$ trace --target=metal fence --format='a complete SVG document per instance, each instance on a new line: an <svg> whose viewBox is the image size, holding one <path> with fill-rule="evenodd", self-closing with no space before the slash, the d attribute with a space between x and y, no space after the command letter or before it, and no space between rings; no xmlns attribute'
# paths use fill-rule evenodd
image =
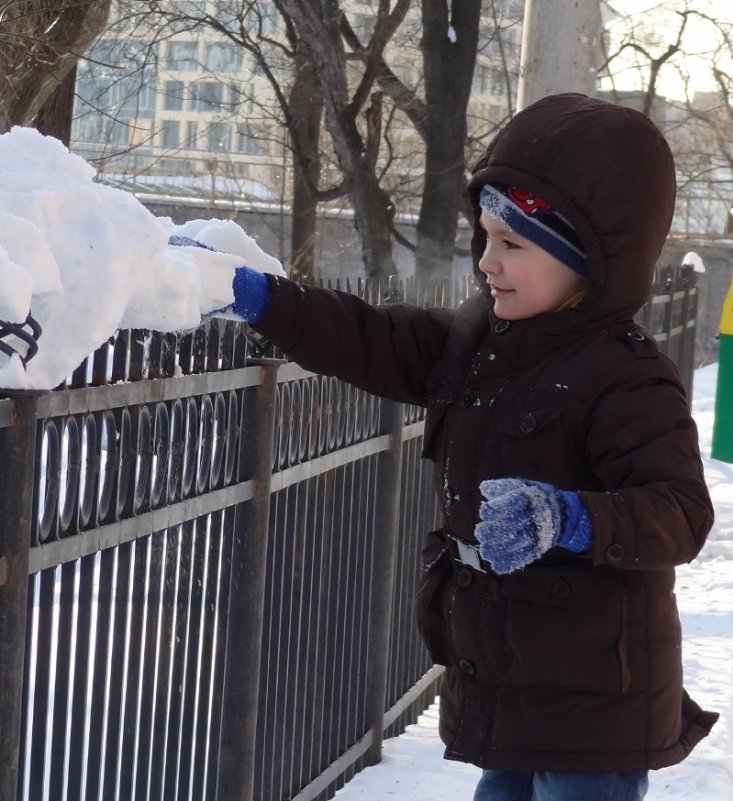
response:
<svg viewBox="0 0 733 801"><path fill-rule="evenodd" d="M637 316L637 321L653 333L663 352L675 362L687 391L688 398L692 397L695 357L696 321L698 306L697 274L690 265L668 266L657 269L651 296Z"/></svg>
<svg viewBox="0 0 733 801"><path fill-rule="evenodd" d="M256 349L244 326L216 320L182 337L122 330L78 368L65 386L48 393L18 394L0 401L0 797L9 801L150 800L324 801L364 766L379 761L382 739L401 732L434 698L441 670L432 666L412 623L412 597L418 578L421 537L439 522L429 469L421 460L422 410L381 400L331 378L315 375L277 358L251 358ZM358 282L347 288L370 300L403 297L422 303L451 305L469 291L467 281L428 296L412 284L375 287ZM683 312L664 312L669 344L695 331L689 320L695 287L679 290L665 284L666 303L652 299L646 312L651 323L684 292Z"/></svg>

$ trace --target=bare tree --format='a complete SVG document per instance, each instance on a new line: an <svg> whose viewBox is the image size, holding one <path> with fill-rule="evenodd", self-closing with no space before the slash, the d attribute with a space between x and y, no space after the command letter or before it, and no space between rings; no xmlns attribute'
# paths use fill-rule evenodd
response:
<svg viewBox="0 0 733 801"><path fill-rule="evenodd" d="M426 132L425 178L417 227L416 272L431 281L450 275L455 249L456 228L465 192L465 150L467 134L467 109L476 59L481 8L479 3L453 3L451 8L444 0L422 0L423 37L422 41L426 104L425 126Z"/></svg>
<svg viewBox="0 0 733 801"><path fill-rule="evenodd" d="M676 227L699 234L724 232L733 184L733 150L730 143L730 126L733 121L733 106L731 102L733 53L733 17L726 18L710 13L705 4L694 0L674 0L636 14L616 17L606 38L606 81L612 85L611 97L618 102L634 105L653 119L664 131L673 149L678 170L678 195ZM707 71L707 89L700 92L700 81ZM635 85L633 91L628 88L632 78Z"/></svg>
<svg viewBox="0 0 733 801"><path fill-rule="evenodd" d="M0 3L0 132L8 130L12 125L33 125L42 107L74 68L79 58L102 30L109 14L110 0L15 0Z"/></svg>
<svg viewBox="0 0 733 801"><path fill-rule="evenodd" d="M381 96L373 91L386 45L404 18L409 8L410 0L397 0L391 9L388 0L379 0L372 33L367 45L361 78L352 92L347 65L348 57L341 31L343 11L339 3L332 0L278 0L278 7L292 20L309 62L313 65L321 96L324 101L325 121L339 166L344 176L346 191L353 207L367 275L374 277L390 277L395 271L391 235L395 208L390 197L379 184L376 167L381 133ZM364 122L359 124L362 113Z"/></svg>
<svg viewBox="0 0 733 801"><path fill-rule="evenodd" d="M480 19L491 32L501 18L496 0L488 0L490 13L482 13L481 4L424 0L421 18L414 14L404 26L409 0L381 0L353 15L333 0L221 3L213 15L207 3L173 3L168 0L124 0L124 28L139 41L146 40L151 52L177 33L207 27L251 55L271 89L271 107L260 109L267 118L262 135L276 138L282 130L292 157L293 185L290 269L292 277L307 278L312 275L318 205L346 195L353 210L367 274L387 276L394 272L393 239L416 253L416 271L427 278L450 274L454 257L458 213L470 214L465 198L465 152L473 153L473 136L487 137L494 129L483 109L467 137L466 110L471 91ZM415 242L396 226L398 211L415 212L420 206ZM274 4L281 21L276 32L267 16ZM506 108L512 109L511 77L504 75L501 86L509 86ZM404 132L411 127L424 142L423 152L414 136ZM483 40L501 44L500 37L484 33ZM231 108L232 120L240 119L244 109ZM247 97L248 104L267 102L261 98ZM143 92L127 88L132 100ZM104 81L105 92L118 79ZM129 68L118 80L129 81ZM132 123L139 115L130 109ZM111 58L100 51L99 60ZM422 47L423 69L418 58Z"/></svg>

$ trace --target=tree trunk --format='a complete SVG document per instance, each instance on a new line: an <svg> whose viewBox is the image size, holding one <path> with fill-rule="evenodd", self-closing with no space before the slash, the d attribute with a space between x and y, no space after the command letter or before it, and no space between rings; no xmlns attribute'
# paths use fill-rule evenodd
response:
<svg viewBox="0 0 733 801"><path fill-rule="evenodd" d="M465 161L464 148L467 132L466 115L476 57L481 3L453 2L451 14L446 0L423 0L423 55L426 103L426 161L424 186L417 226L416 275L427 283L449 277L452 272L457 221L465 192ZM449 36L450 25L456 36Z"/></svg>
<svg viewBox="0 0 733 801"><path fill-rule="evenodd" d="M35 120L35 126L41 133L59 139L66 147L70 145L77 70L75 64L41 108Z"/></svg>
<svg viewBox="0 0 733 801"><path fill-rule="evenodd" d="M296 55L295 69L296 77L289 96L289 110L291 118L290 134L294 157L294 175L291 240L290 277L296 280L312 280L314 271L314 256L316 239L318 203L316 193L320 178L321 164L319 136L323 114L323 101L316 88L313 65L306 59Z"/></svg>
<svg viewBox="0 0 733 801"><path fill-rule="evenodd" d="M341 7L337 0L279 0L281 8L291 19L314 70L320 93L324 100L325 120L339 166L345 177L345 187L355 213L355 225L360 237L366 273L371 278L386 278L394 274L395 268L392 251L391 224L394 208L387 194L381 189L376 172L376 149L374 143L364 140L357 124L357 116L378 74L372 65L366 67L364 77L353 97L350 96L345 53L340 31ZM384 38L378 43L371 42L375 61L381 60L381 52L391 34L385 30ZM375 109L373 100L366 127L373 129L380 113ZM400 9L390 13L404 15L409 4L400 0Z"/></svg>
<svg viewBox="0 0 733 801"><path fill-rule="evenodd" d="M17 0L10 8L0 8L0 75L4 76L0 84L0 132L6 131L13 125L32 125L41 108L77 63L78 55L86 50L102 30L108 18L111 0Z"/></svg>

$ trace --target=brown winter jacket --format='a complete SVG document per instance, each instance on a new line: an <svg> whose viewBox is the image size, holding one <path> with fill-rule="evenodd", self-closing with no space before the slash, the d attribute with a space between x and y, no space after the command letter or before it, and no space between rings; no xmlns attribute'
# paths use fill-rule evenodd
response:
<svg viewBox="0 0 733 801"><path fill-rule="evenodd" d="M424 450L435 463L436 488L443 499L445 526L426 538L422 580L417 597L417 620L435 661L447 667L441 698L441 731L447 757L494 769L597 771L658 768L680 762L712 726L718 715L702 711L683 691L680 628L674 593L674 566L695 558L712 524L712 508L704 482L695 426L676 369L631 317L647 298L656 259L669 229L675 194L673 161L667 144L654 126L641 114L577 95L564 95L540 101L517 115L491 145L475 169L469 188L478 220L478 190L487 181L515 185L540 196L562 211L576 228L587 254L589 290L576 307L511 323L495 318L490 296L483 290L455 311L425 311L403 305L375 309L348 295L309 288L273 278L273 297L260 330L305 367L335 375L377 394L427 406ZM474 543L482 479L520 476L579 491L592 519L593 543L590 553L578 555L556 548L525 569L503 577L458 563L452 536ZM484 249L483 230L475 224L474 261Z"/></svg>

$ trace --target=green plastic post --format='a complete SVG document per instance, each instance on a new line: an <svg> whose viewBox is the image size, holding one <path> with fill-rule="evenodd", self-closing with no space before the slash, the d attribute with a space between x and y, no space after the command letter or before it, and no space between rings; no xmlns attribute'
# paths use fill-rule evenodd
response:
<svg viewBox="0 0 733 801"><path fill-rule="evenodd" d="M732 280L724 302L720 327L720 344L712 443L712 457L733 464L733 280Z"/></svg>

